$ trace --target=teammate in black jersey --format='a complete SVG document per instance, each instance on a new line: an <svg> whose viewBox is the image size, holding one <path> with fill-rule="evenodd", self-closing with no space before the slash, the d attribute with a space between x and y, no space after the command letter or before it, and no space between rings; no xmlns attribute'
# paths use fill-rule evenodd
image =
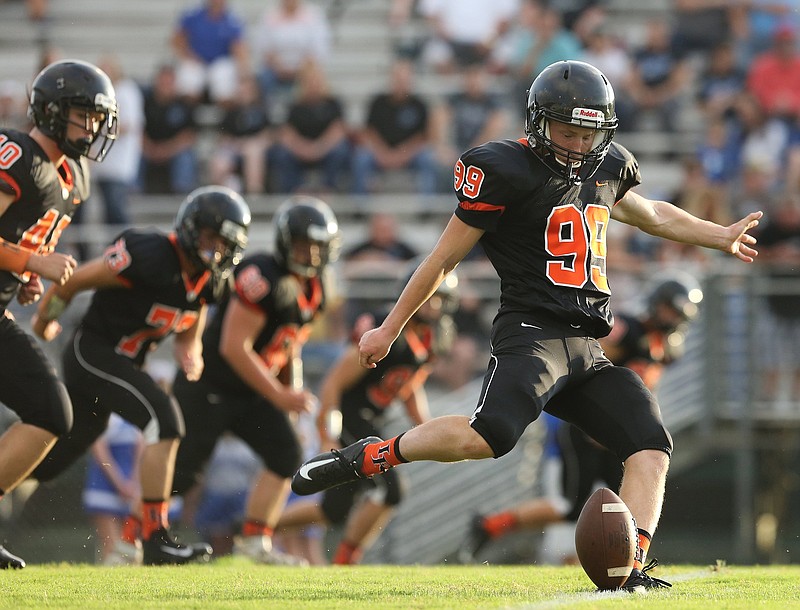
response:
<svg viewBox="0 0 800 610"><path fill-rule="evenodd" d="M208 558L212 551L206 544L187 546L176 543L169 534L167 516L176 451L185 428L179 407L143 368L147 354L166 337L174 334L174 355L179 367L189 379L198 379L204 368L201 337L207 305L221 295L246 246L250 217L249 207L238 194L224 187L204 187L189 193L177 213L174 233L133 229L125 230L101 256L80 266L67 283L47 289L32 324L37 335L51 341L62 330L56 318L78 292L95 289L91 304L63 354L63 369L66 386L73 403L74 423L71 432L60 439L54 448L31 475L42 482L54 478L85 453L106 428L112 410L142 430L146 444L141 463L142 508L141 531L144 564L182 563L197 558Z"/></svg>
<svg viewBox="0 0 800 610"><path fill-rule="evenodd" d="M598 483L617 491L623 475L622 465L616 456L594 441L576 427L555 418L547 418L548 429L543 456L543 495L485 515L476 515L470 523L470 530L457 555L461 563L472 563L486 543L512 532L528 529L541 529L548 525L565 521L575 523L583 507ZM660 279L646 297L646 309L639 315L624 313L615 315L615 322L610 335L599 339L606 356L615 365L631 368L641 377L648 389L654 390L666 366L682 356L687 323L696 317L703 294L697 280L685 274L675 274L667 279Z"/></svg>
<svg viewBox="0 0 800 610"><path fill-rule="evenodd" d="M313 197L298 196L287 199L275 213L275 254L257 253L248 256L235 270L235 292L220 304L202 336L206 368L198 381L178 373L172 390L184 413L187 433L177 455L174 489L176 493L185 493L197 482L221 434L230 432L243 439L263 461L265 468L254 483L247 501L241 535L234 539L234 553L260 563L298 565L306 561L279 552L272 547L272 534L289 494L289 480L301 461L301 447L291 419L293 415L310 412L317 401L312 393L302 387L301 349L310 333L312 323L325 306L326 267L339 256L340 238L336 217L326 203Z"/></svg>
<svg viewBox="0 0 800 610"><path fill-rule="evenodd" d="M321 408L316 418L322 447L340 447L365 437L381 435L385 412L398 399L403 403L408 417L415 426L429 420L429 414L424 384L429 374L432 361L454 338L455 330L450 316L458 306L458 278L452 272L439 286L436 292L414 315L395 343L394 350L372 370L359 366L357 342L361 335L358 329L376 321L368 314L358 320L353 336L353 344L344 351L327 373L321 385L320 394ZM333 564L355 564L389 521L394 510L402 501L407 485L400 472L390 469L385 476L327 490L319 503L315 500L295 502L288 507L278 524L282 528L300 527L313 523L345 526L342 540L333 558Z"/></svg>
<svg viewBox="0 0 800 610"><path fill-rule="evenodd" d="M383 359L411 316L479 240L501 279L500 307L492 328L490 362L476 410L471 416L441 416L388 441L360 441L336 453L326 452L307 462L293 478L293 489L305 495L360 477L372 476L403 462L421 460L447 462L505 456L543 409L575 425L615 453L626 466L620 493L640 527L640 553L626 588L636 590L659 585L641 570L649 542L659 520L672 443L664 427L656 401L633 370L613 365L604 355L597 339L609 333L613 320L609 307L610 289L606 272L606 230L611 217L656 236L721 250L745 262L753 261L755 239L746 232L756 226L763 213L755 212L727 227L697 218L667 202L650 200L630 189L640 183L638 164L629 151L612 142L617 124L612 87L600 71L584 62L564 61L547 66L531 84L526 111L526 139L489 142L465 152L454 166L454 188L460 203L432 252L427 256L380 327L365 333L360 342L360 363L370 369Z"/></svg>
<svg viewBox="0 0 800 610"><path fill-rule="evenodd" d="M43 290L42 278L62 284L70 278L76 265L74 257L53 251L61 233L68 226L75 211L89 195L89 159L101 162L116 137L118 115L114 89L107 75L93 65L75 60L66 60L49 65L36 76L31 89L29 114L34 126L28 134L16 130L0 128L0 311L0 353L4 364L0 376L0 401L16 413L21 421L8 429L0 438L0 497L14 489L44 457L58 438L68 431L72 423L72 408L67 394L54 369L34 339L19 328L7 308L13 297L25 306L39 299ZM22 568L26 563L0 546L0 568Z"/></svg>

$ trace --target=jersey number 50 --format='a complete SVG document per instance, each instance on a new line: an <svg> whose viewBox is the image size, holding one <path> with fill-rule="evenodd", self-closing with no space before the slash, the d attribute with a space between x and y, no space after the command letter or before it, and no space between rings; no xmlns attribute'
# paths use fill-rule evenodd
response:
<svg viewBox="0 0 800 610"><path fill-rule="evenodd" d="M610 216L609 208L591 204L582 212L572 205L567 205L555 207L548 218L545 234L545 248L548 253L560 260L548 260L546 268L547 277L556 285L577 288L584 287L588 279L600 291L610 293L606 272L607 243L606 234Z"/></svg>

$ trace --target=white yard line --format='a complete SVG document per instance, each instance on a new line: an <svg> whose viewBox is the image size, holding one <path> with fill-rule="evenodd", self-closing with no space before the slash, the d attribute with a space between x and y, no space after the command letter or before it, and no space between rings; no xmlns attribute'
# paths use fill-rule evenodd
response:
<svg viewBox="0 0 800 610"><path fill-rule="evenodd" d="M619 591L606 591L600 592L592 591L581 593L565 595L541 602L516 606L505 606L506 610L538 610L563 607L569 607L577 603L584 602L595 602L610 599L621 599L635 594ZM678 583L705 577L709 577L714 573L712 569L704 569L691 572L679 573L665 577L671 583Z"/></svg>

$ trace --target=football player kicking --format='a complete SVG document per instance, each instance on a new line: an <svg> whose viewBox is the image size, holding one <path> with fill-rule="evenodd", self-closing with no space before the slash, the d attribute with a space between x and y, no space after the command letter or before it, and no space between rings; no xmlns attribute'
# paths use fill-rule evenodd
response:
<svg viewBox="0 0 800 610"><path fill-rule="evenodd" d="M583 507L599 482L617 492L623 475L622 465L614 454L598 444L577 428L545 413L546 435L541 472L544 495L486 515L476 515L470 523L470 531L458 551L458 559L463 563L473 563L482 548L490 541L520 530L539 529L555 523L576 522ZM696 316L703 293L696 280L687 274L674 274L671 278L659 280L646 297L646 309L641 315L617 314L611 334L599 340L605 354L614 364L630 368L636 372L651 391L655 389L666 365L676 361L683 353L686 327Z"/></svg>
<svg viewBox="0 0 800 610"><path fill-rule="evenodd" d="M384 358L412 315L479 240L501 279L500 307L492 328L490 362L473 416L439 416L390 440L363 439L343 449L324 453L304 464L293 479L293 490L308 495L359 478L374 476L407 461L428 460L444 462L502 457L515 446L526 427L544 410L576 426L616 454L625 467L620 493L639 526L639 554L625 589L633 592L663 585L641 569L660 516L672 444L654 397L633 370L611 364L597 341L611 331L610 289L606 272L606 230L611 217L659 237L720 250L748 263L753 261L755 239L747 233L763 214L757 211L726 227L698 218L669 203L648 199L631 189L641 182L637 163L629 151L612 141L617 125L612 87L600 70L580 61L561 61L547 67L532 81L526 111L526 139L487 142L464 153L454 167L454 187L459 203L435 247L418 268L382 325L363 334L359 347L361 365L372 369Z"/></svg>
<svg viewBox="0 0 800 610"><path fill-rule="evenodd" d="M0 347L3 363L0 373L0 401L17 414L21 421L8 428L0 437L0 498L17 487L53 446L57 439L68 432L72 423L72 408L68 395L55 370L34 339L17 325L7 308L13 297L24 306L39 299L43 290L42 278L61 284L70 278L77 263L71 255L53 252L59 237L89 192L89 164L85 159L102 161L116 137L118 115L114 89L108 76L92 64L75 60L65 60L48 65L35 77L31 88L29 114L34 126L28 134L16 130L0 128L0 310ZM0 546L0 568L24 568L26 562Z"/></svg>
<svg viewBox="0 0 800 610"><path fill-rule="evenodd" d="M73 403L74 423L70 434L64 435L31 476L45 482L61 473L85 453L106 428L112 411L142 430L145 441L140 470L142 497L141 523L142 557L145 564L172 564L208 559L213 550L206 544L184 545L176 542L170 534L167 516L176 451L184 431L183 417L174 401L143 368L147 354L168 336L174 335L174 355L179 367L191 380L199 377L203 369L202 345L199 339L208 303L214 303L225 290L232 271L245 249L251 211L239 195L224 187L204 187L191 192L182 203L175 220L175 232L166 234L158 230L126 229L100 257L81 265L67 283L51 286L42 299L32 323L35 334L49 341L62 331L57 319L77 293L94 288L91 304L63 353L63 377Z"/></svg>
<svg viewBox="0 0 800 610"><path fill-rule="evenodd" d="M407 414L413 425L419 425L430 419L424 383L430 372L430 362L454 340L455 330L450 316L458 306L458 278L452 272L439 286L434 294L413 316L395 344L395 349L373 369L365 369L359 365L357 342L366 324L374 323L374 318L368 314L359 319L353 334L354 343L343 352L325 376L320 389L321 409L316 417L321 445L339 447L365 437L379 437L387 409L399 398L403 403ZM278 528L293 528L315 523L327 526L344 524L344 535L332 559L334 564L356 564L389 521L394 510L402 501L407 484L399 471L388 470L382 478L362 479L353 484L333 488L324 492L322 498L294 502L285 511L278 524Z"/></svg>
<svg viewBox="0 0 800 610"><path fill-rule="evenodd" d="M277 551L272 544L274 529L288 498L291 476L302 461L302 449L291 417L312 411L318 399L302 385L301 348L309 336L312 323L325 307L327 264L337 259L340 246L339 228L335 215L326 203L313 197L297 196L286 200L275 213L275 254L257 253L248 256L235 271L235 289L229 297L221 302L203 335L203 351L207 365L198 380L179 372L173 385L173 392L184 412L187 433L177 455L174 491L183 495L197 482L221 435L228 431L242 439L262 460L265 467L252 484L246 504L241 534L234 539L233 553L263 564L308 565L306 560Z"/></svg>

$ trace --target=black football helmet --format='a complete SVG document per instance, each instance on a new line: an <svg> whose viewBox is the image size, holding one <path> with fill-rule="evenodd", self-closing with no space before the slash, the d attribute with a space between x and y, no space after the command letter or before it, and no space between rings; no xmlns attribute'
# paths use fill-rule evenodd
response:
<svg viewBox="0 0 800 610"><path fill-rule="evenodd" d="M224 186L207 186L193 190L182 202L175 219L175 230L179 244L192 262L212 272L215 292L220 289L231 275L234 267L241 260L248 241L248 230L251 219L250 209L242 197L234 191ZM200 231L205 228L211 230L223 238L227 247L219 260L214 253L203 252L200 240Z"/></svg>
<svg viewBox="0 0 800 610"><path fill-rule="evenodd" d="M590 178L598 168L608 151L618 124L615 112L615 96L611 85L605 76L594 66L581 61L569 60L554 63L544 69L534 80L528 92L525 131L532 150L551 171L567 179L571 184L577 184ZM585 153L576 152L555 144L550 137L550 120L597 130L592 149Z"/></svg>
<svg viewBox="0 0 800 610"><path fill-rule="evenodd" d="M649 291L646 302L647 312L654 325L665 331L671 331L683 323L691 321L697 317L699 310L698 306L703 298L703 292L697 280L689 274L673 274L668 277L659 279ZM678 315L664 317L659 311L664 305Z"/></svg>
<svg viewBox="0 0 800 610"><path fill-rule="evenodd" d="M337 219L329 205L320 199L309 196L293 196L282 203L276 212L274 221L275 231L275 257L290 271L304 277L319 276L326 265L337 260L341 245L341 238ZM300 240L304 240L314 247L307 260L299 260L294 247Z"/></svg>
<svg viewBox="0 0 800 610"><path fill-rule="evenodd" d="M56 141L62 152L72 159L83 157L100 162L106 156L117 136L118 124L118 111L114 87L106 74L93 64L78 60L63 60L51 64L43 69L33 81L30 95L28 115L37 128L46 135ZM88 112L97 112L103 114L103 123L94 135L72 140L67 139L67 128L70 122L70 111L73 107ZM87 117L79 126L88 128L90 124Z"/></svg>

